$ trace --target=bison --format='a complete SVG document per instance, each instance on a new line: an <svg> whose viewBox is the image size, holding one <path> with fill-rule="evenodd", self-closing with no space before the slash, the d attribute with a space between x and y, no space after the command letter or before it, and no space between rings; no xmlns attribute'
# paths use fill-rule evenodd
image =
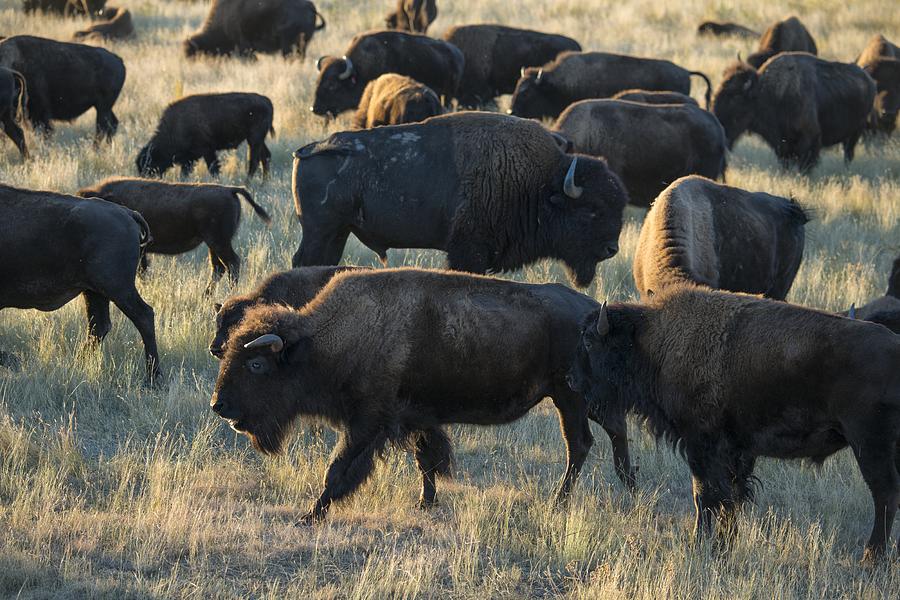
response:
<svg viewBox="0 0 900 600"><path fill-rule="evenodd" d="M435 0L398 0L396 9L388 14L385 19L386 28L425 34L429 26L437 17L438 12Z"/></svg>
<svg viewBox="0 0 900 600"><path fill-rule="evenodd" d="M216 151L235 148L246 140L248 145L248 177L252 177L261 165L264 176L268 174L271 153L265 143L266 136L271 132L274 136L272 103L267 97L252 93L226 93L222 94L200 94L185 97L170 104L163 112L153 137L141 150L136 160L139 175L161 175L176 163L180 166L182 177L190 174L196 161L203 158L211 175L218 175L220 167Z"/></svg>
<svg viewBox="0 0 900 600"><path fill-rule="evenodd" d="M24 76L19 72L0 67L0 121L6 134L16 146L23 158L28 158L28 152L23 131L18 122L20 115L24 118L25 107L27 103L27 86Z"/></svg>
<svg viewBox="0 0 900 600"><path fill-rule="evenodd" d="M516 85L512 99L510 113L517 116L531 118L558 117L563 110L574 102L586 99L607 98L621 91L636 88L653 91L675 91L686 95L690 94L692 74L701 77L707 85L706 102L708 107L711 88L710 80L700 71L689 71L669 61L598 52L564 52L553 61L539 68L532 67L525 69Z"/></svg>
<svg viewBox="0 0 900 600"><path fill-rule="evenodd" d="M553 60L561 53L567 51L581 51L581 46L574 40L565 36L490 24L454 26L442 38L462 50L465 59L463 75L457 96L460 103L466 106L477 106L490 102L497 96L513 93L523 68L543 65Z"/></svg>
<svg viewBox="0 0 900 600"><path fill-rule="evenodd" d="M199 55L228 55L234 53L241 55L249 55L255 52L268 53L280 52L286 57L296 52L303 59L306 55L306 49L315 32L326 27L325 20L310 0L214 0L207 16L199 31L190 36L183 44L185 55L190 58Z"/></svg>
<svg viewBox="0 0 900 600"><path fill-rule="evenodd" d="M279 452L291 422L299 415L325 421L341 435L327 470L324 489L303 522L324 518L332 503L353 493L371 474L374 459L390 442L413 450L422 477L421 508L435 502L435 476L450 474L451 446L441 426L453 423L492 425L514 422L549 395L557 409L567 452L565 473L556 497L559 502L567 497L593 443L583 397L567 388L565 377L578 337L577 314L590 313L596 302L564 286L528 284L457 273L408 269L338 273L313 300L301 309L268 306L251 309L228 340L210 405L213 411L250 439L256 450L269 454Z"/></svg>
<svg viewBox="0 0 900 600"><path fill-rule="evenodd" d="M405 76L391 73L382 75L367 84L353 120L353 128L364 129L386 125L393 125L423 121L432 116L443 114L443 107L437 94L427 86Z"/></svg>
<svg viewBox="0 0 900 600"><path fill-rule="evenodd" d="M747 62L758 70L767 60L780 53L789 52L805 52L813 55L817 55L817 47L813 38L797 17L793 16L785 20L777 22L768 28L761 37L757 51L748 57Z"/></svg>
<svg viewBox="0 0 900 600"><path fill-rule="evenodd" d="M583 394L589 404L610 405L639 414L656 436L677 444L692 472L697 534L711 534L717 516L720 533L733 534L735 510L752 495L753 469L758 456L786 459L809 457L819 462L841 449L851 446L863 477L870 488L875 510L874 525L866 547L866 558L883 553L900 500L900 452L900 370L900 338L883 327L755 296L713 291L686 285L663 289L649 305L604 305L586 320L570 380L573 389Z"/></svg>
<svg viewBox="0 0 900 600"><path fill-rule="evenodd" d="M240 258L233 249L232 240L239 226L241 216L240 197L244 199L264 222L270 223L270 218L266 211L256 203L245 188L211 184L171 183L132 178L110 178L91 187L78 190L80 197L98 197L139 212L149 225L153 240L145 247L144 252L171 255L191 251L202 243L208 247L212 273L207 289L208 294L226 271L232 283L237 283L240 270ZM149 266L146 255L141 255L141 272Z"/></svg>
<svg viewBox="0 0 900 600"><path fill-rule="evenodd" d="M861 67L871 76L876 83L876 95L868 128L873 131L889 134L896 128L897 116L900 111L900 49L881 35L875 35L869 42L856 62Z"/></svg>
<svg viewBox="0 0 900 600"><path fill-rule="evenodd" d="M317 115L330 117L357 107L368 83L384 73L395 73L408 76L428 86L446 99L455 96L463 73L464 59L461 51L451 44L422 35L398 31L379 31L360 34L354 37L344 56L340 58L328 56L321 57L317 63L318 75L313 106L309 109Z"/></svg>
<svg viewBox="0 0 900 600"><path fill-rule="evenodd" d="M653 295L667 288L688 282L717 289L761 295L782 301L789 291L802 260L805 240L805 225L810 219L802 207L792 200L760 192L754 193L719 184L699 176L689 176L677 180L658 196L644 219L633 264L634 281L643 301L649 301Z"/></svg>
<svg viewBox="0 0 900 600"><path fill-rule="evenodd" d="M78 31L74 34L74 39L126 39L130 37L134 34L134 28L130 11L126 9L109 7L105 9L101 13L105 20L94 24L84 30Z"/></svg>
<svg viewBox="0 0 900 600"><path fill-rule="evenodd" d="M648 206L658 194L679 177L691 174L698 174L714 179L725 176L727 144L724 131L714 115L691 104L673 104L655 105L619 100L602 99L579 101L569 106L556 121L553 130L572 142L575 151L605 158L611 170L622 178L632 203L641 206Z"/></svg>
<svg viewBox="0 0 900 600"><path fill-rule="evenodd" d="M84 297L87 312L89 337L99 343L111 329L109 302L113 302L137 328L143 340L148 381L156 379L160 372L152 308L143 301L135 286L135 278L142 246L151 241L149 229L143 218L132 210L95 198L86 199L49 192L25 190L0 184L0 308L37 309L43 311L55 311L80 294Z"/></svg>
<svg viewBox="0 0 900 600"><path fill-rule="evenodd" d="M900 334L900 255L894 260L888 283L886 294L857 309L853 306L847 315L853 318L873 322L883 325L895 333Z"/></svg>
<svg viewBox="0 0 900 600"><path fill-rule="evenodd" d="M45 133L52 131L51 120L71 121L93 107L96 111L96 139L110 139L118 128L118 119L112 110L126 78L125 65L120 57L102 48L18 34L0 41L0 66L18 71L24 76L28 89L27 115L34 128Z"/></svg>
<svg viewBox="0 0 900 600"><path fill-rule="evenodd" d="M294 152L293 192L297 213L304 230L300 246L293 259L293 267L338 264L350 232L385 261L387 248L433 248L447 251L449 268L477 273L514 270L546 256L563 260L579 287L592 282L597 263L616 254L627 195L618 177L600 160L581 155L565 155L557 139L536 122L491 113L464 112L434 117L423 123L337 133L323 141L310 144Z"/></svg>
<svg viewBox="0 0 900 600"><path fill-rule="evenodd" d="M855 147L863 131L872 108L876 89L873 80L857 65L826 61L806 53L783 53L768 61L758 73L751 65L739 62L728 70L715 95L713 111L725 129L729 149L746 130L759 134L774 151L785 168L796 166L806 173L817 164L821 148L842 143L846 162L852 161Z"/></svg>
<svg viewBox="0 0 900 600"><path fill-rule="evenodd" d="M734 23L728 22L704 21L698 27L698 35L722 37L727 36L735 36L749 38L755 38L759 37L759 33L744 26Z"/></svg>
<svg viewBox="0 0 900 600"><path fill-rule="evenodd" d="M94 16L99 14L104 8L106 0L23 0L23 9L28 13L39 12L62 15L67 17L83 15Z"/></svg>
<svg viewBox="0 0 900 600"><path fill-rule="evenodd" d="M612 99L650 104L689 104L699 107L697 101L690 96L676 92L666 91L651 91L635 89L625 90L612 96Z"/></svg>

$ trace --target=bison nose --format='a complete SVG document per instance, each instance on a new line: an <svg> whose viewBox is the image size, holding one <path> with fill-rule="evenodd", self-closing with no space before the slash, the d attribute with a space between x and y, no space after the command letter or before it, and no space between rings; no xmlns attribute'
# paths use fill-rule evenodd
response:
<svg viewBox="0 0 900 600"><path fill-rule="evenodd" d="M213 404L212 409L217 415L221 415L226 409L226 404L221 401L217 401Z"/></svg>
<svg viewBox="0 0 900 600"><path fill-rule="evenodd" d="M606 246L604 250L605 250L606 254L605 258L610 258L614 256L618 253L619 248L617 243L613 243Z"/></svg>
<svg viewBox="0 0 900 600"><path fill-rule="evenodd" d="M224 354L221 347L211 344L210 343L209 350L210 354L214 357L220 359L222 358Z"/></svg>

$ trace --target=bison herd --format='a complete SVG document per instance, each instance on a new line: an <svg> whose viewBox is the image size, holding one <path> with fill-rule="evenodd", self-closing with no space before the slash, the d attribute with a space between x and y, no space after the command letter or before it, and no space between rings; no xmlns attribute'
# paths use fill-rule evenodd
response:
<svg viewBox="0 0 900 600"><path fill-rule="evenodd" d="M412 451L422 477L421 507L435 503L437 477L450 474L452 455L446 424L495 425L518 420L546 396L554 401L566 447L566 466L556 499L565 502L593 443L589 419L600 424L612 442L616 474L630 490L638 485L629 454L626 415L639 415L653 434L678 446L692 471L697 532L732 536L734 512L750 497L757 457L824 459L849 445L872 495L875 517L865 556L884 553L900 497L900 258L895 261L886 296L840 315L784 303L803 258L808 213L797 200L724 185L728 150L748 130L762 137L786 168L813 169L822 148L841 143L848 163L862 134L893 131L900 103L900 51L882 36L875 36L853 64L823 60L809 31L793 16L766 29L754 54L728 68L713 98L708 76L663 60L584 50L570 37L489 24L452 27L441 40L424 35L439 13L434 1L401 0L386 19L388 29L357 34L341 54L319 58L311 112L329 118L354 109L353 127L294 151L292 196L303 233L291 270L272 275L255 290L216 305L216 334L208 349L221 363L210 407L263 453L278 453L297 416L321 419L341 434L320 494L303 521L322 519L333 502L352 494L373 471L375 458L391 443ZM134 284L150 253L178 254L206 244L212 270L208 294L224 273L236 282L241 261L232 244L244 199L264 222L270 217L245 188L121 177L66 195L0 185L0 307L54 310L82 294L90 339L100 341L110 330L110 301L132 321L143 339L148 383L162 381L152 310ZM119 122L112 110L127 77L123 60L102 48L17 34L0 41L0 120L25 160L21 115L42 133L95 108L97 143L115 136ZM218 151L248 143L248 177L269 171L274 105L262 94L229 93L192 95L170 103L134 162L139 176L157 177L176 164L186 176L201 158L213 177L219 173ZM201 29L184 41L184 55L269 53L302 56L325 20L309 0L215 0ZM562 262L579 288L592 283L598 263L617 254L625 205L648 207L632 269L641 303L602 303L562 285L521 283L490 277L547 258ZM448 271L338 267L350 233L386 262L388 248L431 248L446 252ZM103 1L24 1L25 9L103 17L76 39L135 35L130 11L106 8ZM701 35L760 37L740 24L708 22L698 28ZM510 115L463 108L493 108L502 94L512 94ZM705 83L704 108L689 96L694 75ZM0 351L0 364L15 365L16 357ZM40 244L46 253L22 251Z"/></svg>

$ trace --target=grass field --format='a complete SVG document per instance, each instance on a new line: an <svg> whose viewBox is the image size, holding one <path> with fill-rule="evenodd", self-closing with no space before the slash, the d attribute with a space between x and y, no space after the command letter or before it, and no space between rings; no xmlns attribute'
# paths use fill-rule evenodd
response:
<svg viewBox="0 0 900 600"><path fill-rule="evenodd" d="M128 78L115 110L122 123L112 144L92 147L93 112L70 124L61 123L46 142L27 132L33 159L23 164L9 140L0 138L0 182L67 193L107 176L134 174L134 158L151 133L163 106L182 95L210 91L252 91L267 94L275 104L272 177L248 185L275 217L269 230L247 210L236 247L245 260L241 283L233 291L223 282L211 300L201 296L208 274L205 249L174 258L156 257L140 292L154 308L166 385L153 391L142 387L141 345L136 330L114 309L114 329L100 350L84 349L85 319L80 298L57 312L0 311L0 347L22 359L21 372L0 369L0 598L269 598L502 597L647 598L898 598L900 567L896 553L875 568L858 565L871 522L871 498L848 451L832 457L819 471L796 463L763 461L757 473L762 481L756 504L742 514L736 548L727 555L690 545L693 516L689 475L682 461L632 424L631 440L640 468L640 494L631 499L612 474L610 446L601 429L570 508L557 512L548 500L563 470L565 455L554 411L545 404L511 427L451 427L458 461L456 479L439 487L440 506L425 514L415 508L419 481L410 457L392 452L361 492L335 509L327 523L306 529L292 526L317 493L334 435L313 426L300 426L284 456L265 460L211 413L207 406L218 365L205 351L213 330L212 301L250 288L265 274L287 268L300 236L290 195L290 152L349 124L348 115L327 127L309 112L318 54L341 54L354 33L380 25L390 2L316 1L329 26L314 38L306 63L264 56L255 61L182 59L179 42L203 20L205 3L136 0L130 5L139 35L134 42L107 44L127 62ZM745 40L699 40L693 33L701 18L731 19L755 28L794 13L812 30L824 58L852 61L873 32L900 40L900 13L879 0L840 3L826 0L750 1L468 0L442 3L432 35L463 22L496 22L570 34L588 48L666 58L709 74L716 85L737 51L752 51ZM889 142L866 143L849 169L832 148L809 178L779 171L772 153L758 139L744 138L730 158L729 184L794 197L813 209L816 218L807 228L807 252L789 301L835 311L883 294L890 261L900 250L900 136ZM596 283L586 291L599 299L634 300L631 263L643 212L629 207L618 256L600 265ZM0 34L27 33L66 40L86 22L23 15L16 0L0 0ZM433 252L391 251L391 265L442 266L443 257ZM246 162L244 150L224 155L222 182L243 184ZM541 263L510 276L529 281L566 280L558 264ZM345 260L352 264L376 265L375 257L353 240ZM193 178L209 179L200 165Z"/></svg>

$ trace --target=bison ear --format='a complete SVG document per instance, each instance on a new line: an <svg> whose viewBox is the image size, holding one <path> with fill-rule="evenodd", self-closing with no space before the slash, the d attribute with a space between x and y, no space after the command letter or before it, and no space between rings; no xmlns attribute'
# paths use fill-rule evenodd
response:
<svg viewBox="0 0 900 600"><path fill-rule="evenodd" d="M310 353L310 343L308 338L301 337L298 341L292 343L286 346L282 355L285 362L292 365L297 365L303 363Z"/></svg>
<svg viewBox="0 0 900 600"><path fill-rule="evenodd" d="M856 320L856 310L855 303L852 303L848 312L848 318Z"/></svg>
<svg viewBox="0 0 900 600"><path fill-rule="evenodd" d="M214 303L213 308L214 306L214 313L217 314L221 311L223 305L222 304L217 302L218 303Z"/></svg>

